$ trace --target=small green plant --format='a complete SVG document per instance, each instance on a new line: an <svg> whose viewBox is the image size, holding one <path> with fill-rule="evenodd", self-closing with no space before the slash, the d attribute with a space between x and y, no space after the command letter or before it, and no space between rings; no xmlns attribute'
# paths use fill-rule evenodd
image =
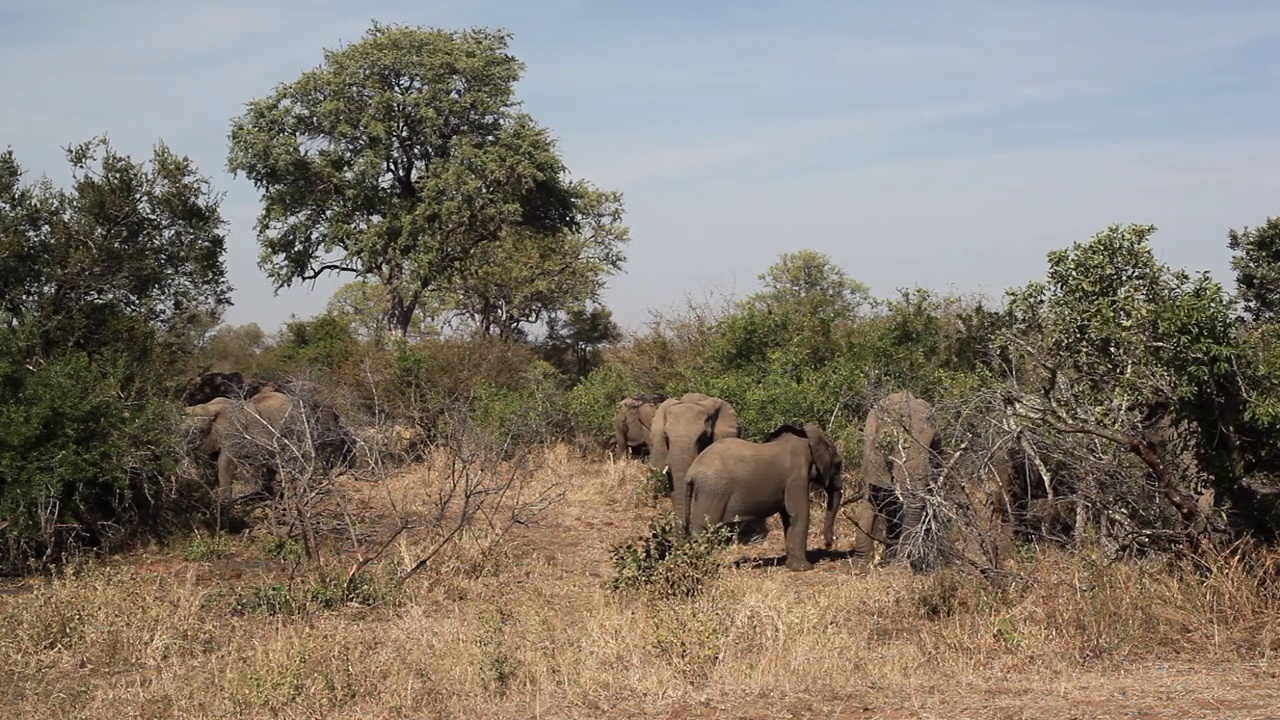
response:
<svg viewBox="0 0 1280 720"><path fill-rule="evenodd" d="M930 620L938 620L953 616L965 605L967 598L963 596L963 589L959 580L954 574L947 572L939 572L924 580L914 598L915 606L922 616Z"/></svg>
<svg viewBox="0 0 1280 720"><path fill-rule="evenodd" d="M1017 623L1014 617L1010 615L1003 615L998 618L993 632L994 636L1005 644L1010 647L1018 647L1021 643L1021 637L1018 631Z"/></svg>
<svg viewBox="0 0 1280 720"><path fill-rule="evenodd" d="M272 616L292 616L301 614L306 608L306 602L290 586L280 583L254 584L234 602L232 614L256 614Z"/></svg>
<svg viewBox="0 0 1280 720"><path fill-rule="evenodd" d="M695 597L719 577L720 568L716 555L734 540L734 532L726 526L718 526L687 539L682 538L675 518L669 512L650 521L648 534L611 548L614 575L606 584L614 592L635 593L652 600Z"/></svg>
<svg viewBox="0 0 1280 720"><path fill-rule="evenodd" d="M727 600L719 592L689 600L679 599L661 603L654 607L650 620L654 648L690 683L703 683L720 659L732 624L731 615L725 604Z"/></svg>
<svg viewBox="0 0 1280 720"><path fill-rule="evenodd" d="M345 602L367 607L396 603L402 598L401 587L397 582L397 575L393 567L380 567L376 569L367 567L347 580L343 589L343 598Z"/></svg>
<svg viewBox="0 0 1280 720"><path fill-rule="evenodd" d="M321 578L309 585L306 592L307 601L312 605L321 610L335 610L342 604L343 597L341 585L333 582L326 578Z"/></svg>
<svg viewBox="0 0 1280 720"><path fill-rule="evenodd" d="M230 541L225 537L220 535L214 536L208 536L201 534L192 539L183 550L183 558L190 562L209 562L217 560L227 555L230 550Z"/></svg>
<svg viewBox="0 0 1280 720"><path fill-rule="evenodd" d="M271 539L266 548L266 553L271 557L283 562L297 562L305 558L305 550L303 544L296 539L280 537L276 537Z"/></svg>

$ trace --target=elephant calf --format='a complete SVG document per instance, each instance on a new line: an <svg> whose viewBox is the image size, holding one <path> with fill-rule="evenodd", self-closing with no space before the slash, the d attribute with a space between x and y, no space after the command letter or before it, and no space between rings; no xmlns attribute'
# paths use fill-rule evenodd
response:
<svg viewBox="0 0 1280 720"><path fill-rule="evenodd" d="M803 428L785 424L771 432L763 444L736 438L727 438L711 445L694 459L686 474L690 495L687 505L690 515L687 520L692 534L721 523L735 523L740 528L761 526L772 514L780 515L786 538L786 567L794 572L813 568L806 556L810 509L809 485L821 486L828 494L824 524L824 548L832 548L834 519L843 494L843 460L836 446L815 423L806 423Z"/></svg>

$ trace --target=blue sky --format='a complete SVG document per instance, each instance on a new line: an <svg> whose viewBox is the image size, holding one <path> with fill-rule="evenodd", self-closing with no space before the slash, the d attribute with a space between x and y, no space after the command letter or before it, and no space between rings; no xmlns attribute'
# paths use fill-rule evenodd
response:
<svg viewBox="0 0 1280 720"><path fill-rule="evenodd" d="M625 274L612 279L605 299L621 322L633 327L683 296L751 292L760 273L782 253L807 247L823 251L882 296L912 285L992 294L1043 275L1045 252L1085 238L1113 222L1153 222L1162 259L1194 270L1207 269L1230 286L1225 233L1280 211L1280 3L1164 0L1044 2L866 2L587 2L583 0L394 2L0 0L0 146L11 145L31 173L67 179L61 146L107 132L117 148L142 158L158 138L191 157L225 194L224 213L230 222L228 265L236 302L225 319L274 329L291 314L317 313L343 277L274 292L259 269L252 225L258 202L250 182L225 173L227 127L244 103L320 62L322 48L358 40L371 20L453 27L499 25L514 31L513 51L529 66L519 89L527 109L555 132L573 174L624 191L633 238Z"/></svg>

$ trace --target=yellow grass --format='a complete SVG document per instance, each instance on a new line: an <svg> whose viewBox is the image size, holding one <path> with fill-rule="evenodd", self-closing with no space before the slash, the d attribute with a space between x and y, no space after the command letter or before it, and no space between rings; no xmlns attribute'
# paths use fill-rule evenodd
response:
<svg viewBox="0 0 1280 720"><path fill-rule="evenodd" d="M1280 707L1274 655L1280 647L1280 602L1258 571L1222 564L1204 578L1155 563L1100 566L1086 557L1043 551L1018 566L1025 579L1000 593L972 575L945 571L922 578L896 568L855 575L846 561L823 561L810 573L791 573L780 567L734 567L735 559L780 557L783 541L777 525L764 545L726 549L721 579L695 600L651 604L616 596L601 585L611 574L608 546L641 533L656 511L629 495L645 471L639 463L587 462L560 448L549 451L531 483L566 482L569 494L533 527L513 530L497 558L482 562L485 537L465 537L396 595L388 578L411 565L433 538L426 527L404 534L369 571L384 604L271 615L246 609L245 600L272 588L300 599L318 586L321 572L271 558L266 538L232 538L221 558L194 546L159 549L103 563L52 581L32 579L3 589L0 609L0 717L262 718L845 717L1133 717L1140 712L1172 712L1139 717L1266 717ZM388 495L410 514L425 514L440 465L401 472L384 486L351 486L362 516L388 518ZM324 573L344 573L351 558L329 557ZM850 545L848 524L837 527L841 548Z"/></svg>

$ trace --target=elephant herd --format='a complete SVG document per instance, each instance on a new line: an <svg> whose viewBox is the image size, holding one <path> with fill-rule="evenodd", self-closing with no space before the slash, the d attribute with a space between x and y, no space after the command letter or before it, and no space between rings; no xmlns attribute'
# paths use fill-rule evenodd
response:
<svg viewBox="0 0 1280 720"><path fill-rule="evenodd" d="M811 489L824 491L826 504L823 527L823 548L832 549L834 520L844 495L844 462L837 446L816 423L780 425L759 442L746 441L736 409L725 400L693 391L676 398L658 394L634 395L619 402L614 422L616 448L623 456L648 456L651 467L664 473L671 491L673 511L684 534L690 536L721 524L733 527L740 543L765 535L767 519L778 514L784 530L787 568L796 572L813 568L807 557ZM922 527L924 493L937 477L940 444L933 409L927 402L905 391L884 396L868 413L864 430L863 476L867 490L858 510L853 556L869 563L873 538L885 543L884 561L893 562L898 547L912 540Z"/></svg>
<svg viewBox="0 0 1280 720"><path fill-rule="evenodd" d="M689 536L721 524L732 526L740 543L764 538L769 518L778 514L785 535L786 567L794 572L813 568L806 555L812 490L824 493L823 547L832 550L835 518L844 498L845 461L833 440L815 423L779 425L760 442L746 441L737 410L728 401L692 391L676 398L658 394L632 395L619 402L614 423L616 448L623 454L648 457L649 466L663 473L670 489L673 511L683 534ZM235 373L207 373L187 382L180 395L194 434L194 446L217 466L216 507L219 527L238 475L256 473L260 490L273 497L281 467L281 445L295 452L305 437L308 458L332 467L351 462L357 442L319 386L308 382L254 383ZM875 540L884 544L883 561L894 562L900 546L912 542L924 525L924 496L938 475L939 441L933 409L927 402L905 391L885 396L870 409L865 422L862 470L865 492L857 507L852 557L869 563Z"/></svg>

